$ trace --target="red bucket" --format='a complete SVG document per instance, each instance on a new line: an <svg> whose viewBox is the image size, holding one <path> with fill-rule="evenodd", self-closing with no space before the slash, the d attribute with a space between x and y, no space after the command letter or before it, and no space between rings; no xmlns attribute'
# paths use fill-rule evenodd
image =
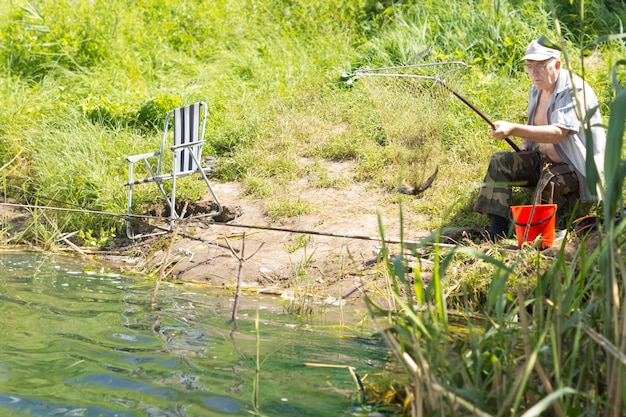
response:
<svg viewBox="0 0 626 417"><path fill-rule="evenodd" d="M514 222L516 235L518 240L518 244L520 249L525 242L532 243L541 235L541 248L548 248L553 245L555 229L557 204L538 204L534 205L511 206L510 209Z"/></svg>

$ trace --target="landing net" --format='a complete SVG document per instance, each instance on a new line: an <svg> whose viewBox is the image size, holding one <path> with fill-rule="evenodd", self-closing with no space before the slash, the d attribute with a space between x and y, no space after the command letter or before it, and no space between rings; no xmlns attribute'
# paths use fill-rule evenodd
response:
<svg viewBox="0 0 626 417"><path fill-rule="evenodd" d="M464 62L444 62L372 69L367 68L356 71L354 75L367 89L375 106L386 137L390 158L394 159L403 182L415 186L423 183L437 168L441 160L443 145L443 133L452 96L445 86L452 87L459 71L467 66Z"/></svg>

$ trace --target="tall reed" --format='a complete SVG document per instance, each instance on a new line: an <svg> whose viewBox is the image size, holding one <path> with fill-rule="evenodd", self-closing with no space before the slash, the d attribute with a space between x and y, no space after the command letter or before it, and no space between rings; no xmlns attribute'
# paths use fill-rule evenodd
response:
<svg viewBox="0 0 626 417"><path fill-rule="evenodd" d="M431 244L434 264L431 281L425 281L420 263L408 274L403 254L387 263L393 301L387 307L368 299L370 311L380 325L385 340L411 380L406 393L412 416L439 415L523 416L553 415L558 416L620 416L626 413L623 375L626 364L626 292L626 269L622 253L624 249L623 192L626 164L622 156L626 114L626 91L619 83L619 74L626 61L621 58L613 64L612 82L616 92L609 105L606 158L603 162L606 177L598 232L584 236L573 236L571 225L556 257L543 270L537 267L535 290L530 292L515 282L529 264L528 257L542 257L541 253L533 249L524 249L504 260L471 248L455 248L445 254L437 243L437 233L420 250ZM461 255L470 255L478 263L491 263L490 284L485 304L479 311L460 304L449 306L445 291L451 280L451 268ZM567 254L568 240L579 244L574 254ZM623 37L600 37L590 45L596 45L601 42ZM591 162L587 168L591 179L596 168ZM419 259L419 252L413 248L413 255ZM589 129L587 120L580 120Z"/></svg>

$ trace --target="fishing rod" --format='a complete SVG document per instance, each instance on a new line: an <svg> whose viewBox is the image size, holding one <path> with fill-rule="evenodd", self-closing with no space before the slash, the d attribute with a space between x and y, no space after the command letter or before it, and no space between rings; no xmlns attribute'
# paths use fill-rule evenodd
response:
<svg viewBox="0 0 626 417"><path fill-rule="evenodd" d="M122 219L131 219L150 227L166 232L171 232L170 228L152 224L147 221L149 219L163 220L165 223L166 219L162 217L139 215L132 215L87 209L77 209L49 206L0 202L0 206L45 210L70 212L86 214L103 215L115 217ZM219 246L223 248L228 248L228 246L212 240L208 240L179 231L178 235L191 240L199 241L203 243L215 245Z"/></svg>
<svg viewBox="0 0 626 417"><path fill-rule="evenodd" d="M285 228L269 226L232 223L210 222L198 220L207 225L231 227L281 232L323 236L341 238L382 242L389 244L397 244L418 245L422 242L362 235L356 235L344 233L338 233L299 229ZM88 214L105 215L125 219L130 219L141 222L157 229L169 232L169 228L164 227L148 223L147 219L167 221L167 218L153 216L121 214L103 211L86 209L76 209L51 206L43 206L28 204L24 204L0 202L0 206L46 210L73 212ZM179 235L190 239L215 244L214 242L184 233L178 232ZM187 219L180 219L177 221L184 221Z"/></svg>
<svg viewBox="0 0 626 417"><path fill-rule="evenodd" d="M362 240L375 241L391 244L402 244L417 245L421 242L386 238L362 235L358 235L339 233L325 232L299 229L283 228L270 226L256 225L250 225L234 223L221 223L213 222L209 224L212 225L223 226L272 231L294 233L342 238Z"/></svg>

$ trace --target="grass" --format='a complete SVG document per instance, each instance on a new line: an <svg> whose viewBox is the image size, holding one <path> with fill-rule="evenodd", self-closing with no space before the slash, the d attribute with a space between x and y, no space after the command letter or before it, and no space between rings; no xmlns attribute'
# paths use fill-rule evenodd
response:
<svg viewBox="0 0 626 417"><path fill-rule="evenodd" d="M474 2L416 1L242 1L186 2L145 0L129 9L123 0L41 0L26 2L16 0L0 6L0 121L0 162L4 195L22 202L125 213L127 167L123 156L144 152L158 144L163 117L172 106L202 100L209 102L206 153L220 157L216 180L241 182L247 195L267 199L267 212L275 221L314 210L289 193L290 182L313 175L317 187L341 186L342 181L365 181L390 191L403 180L418 182L431 171L415 164L438 161L440 173L428 196L402 200L402 210L423 212L421 223L404 227L420 230L483 224L484 219L471 211L488 156L509 146L490 139L485 122L454 97L439 109L418 100L403 110L408 114L436 110L427 121L438 130L424 129L438 151L419 153L415 142L390 137L389 129L397 110L379 110L363 82L349 86L341 75L367 66L372 68L407 64L431 47L430 61L463 61L469 65L455 79L455 88L491 118L524 122L528 80L519 63L529 40L542 34L561 39L573 71L583 72L598 93L611 140L606 164L607 184L604 204L596 208L607 221L596 248L584 240L571 260L563 252L551 260L534 250L522 251L514 258L497 251L486 254L474 247L430 252L430 261L407 275L401 257L389 262L379 281L390 308L372 304L371 313L387 323L383 336L407 373L410 413L419 417L430 411L488 415L537 415L549 409L553 415L619 415L622 408L624 310L623 224L613 225L613 216L623 205L623 135L626 104L623 89L623 39L609 39L586 49L581 48L602 35L620 33L626 11L621 1L548 1L532 2L479 0ZM11 241L27 240L50 248L62 234L79 231L73 238L103 244L124 230L118 217L33 210L31 223ZM347 180L331 178L321 161L352 161L357 175ZM137 195L136 204L154 204L158 194L146 190ZM305 265L293 264L305 300L310 290L300 272ZM189 185L182 197L196 198L198 191ZM399 131L414 128L409 117Z"/></svg>
<svg viewBox="0 0 626 417"><path fill-rule="evenodd" d="M223 158L219 174L222 179L244 181L250 194L265 198L278 195L287 180L303 175L295 161L302 157L358 161L360 180L370 180L388 189L395 188L401 176L416 182L417 170L395 161L412 152L410 146L385 147L384 128L366 90L346 87L340 80L340 73L366 65L403 64L428 47L435 48L431 60L461 59L471 64L459 84L459 90L496 119L521 112L523 79L514 63L530 34L530 27L514 25L520 16L530 19L538 31L551 32L543 9L534 13L502 4L481 4L481 14L463 3L450 6L435 2L413 7L389 4L384 9L361 7L356 3L339 8L329 2L320 4L296 3L284 10L279 3L267 3L253 13L241 6L218 2L213 7L171 4L168 18L149 2L143 5L143 13L124 13L114 3L105 9L117 11L110 14L83 4L65 23L56 23L57 10L51 2L42 1L26 9L10 8L11 17L2 33L9 47L4 57L10 73L18 74L17 85L9 78L8 100L28 100L27 109L56 123L59 116L75 122L69 130L76 130L76 140L100 137L108 142L104 168L94 172L96 187L102 180L124 178L123 155L139 152L147 136L159 136L157 131L136 130L138 126L160 125L159 111L146 117L141 111L160 97L174 97L186 102L202 98L210 102L209 151ZM449 110L436 117L442 128L443 172L449 172L460 163L467 164L463 177L441 184L438 194L444 201L427 202L430 207L444 207L479 179L471 167L499 147L485 136L486 125L461 104L452 99ZM45 149L46 124L33 130L31 111L19 115L16 131L23 135L22 125L29 127L29 149ZM107 187L97 193L108 198L100 204L118 212L123 205L124 189ZM35 187L46 192L56 176L67 177L67 172L50 173L34 159L31 165L44 171ZM158 24L161 30L158 37L132 29ZM18 143L5 141L2 150L8 161ZM72 200L81 192L71 186L57 197ZM185 13L207 16L191 24L178 19ZM89 208L97 208L88 192L76 200ZM96 148L75 157L91 161L101 151ZM464 209L461 221L470 224L481 220ZM503 45L493 44L486 35L497 30ZM82 39L84 26L91 25L95 39ZM34 43L27 51L16 40L20 35ZM423 228L438 227L438 211ZM46 63L47 47L59 57ZM46 46L31 33L45 33ZM58 139L66 135L67 126L54 133ZM498 16L498 27L484 23ZM35 80L37 88L28 87L28 80ZM72 3L59 3L59 11ZM251 23L234 27L243 19ZM23 88L26 95L13 94ZM107 43L111 48L95 47Z"/></svg>
<svg viewBox="0 0 626 417"><path fill-rule="evenodd" d="M388 265L390 272L387 307L370 301L371 313L380 325L385 340L411 380L407 387L406 404L412 405L407 414L417 416L438 412L457 415L578 415L610 415L614 406L621 408L619 394L606 392L607 380L614 378L607 372L613 359L602 354L602 346L613 346L613 342L586 327L596 327L616 316L597 311L603 295L601 288L603 279L596 268L598 249L585 252L584 243L572 262L566 261L563 255L550 259L533 249L521 251L513 258L505 252L486 254L472 247L435 253L432 282L418 280L426 271L420 267L413 270L414 284L399 259ZM522 271L536 271L536 276L523 276ZM616 356L619 349L606 348ZM463 286L463 291L455 290L455 285ZM484 277L489 277L490 283L485 286ZM579 266L572 272L571 264Z"/></svg>
<svg viewBox="0 0 626 417"><path fill-rule="evenodd" d="M209 5L173 3L163 9L148 0L129 11L118 1L99 8L100 2L82 3L76 8L72 0L58 2L43 0L26 4L14 3L2 10L8 18L0 29L4 48L0 60L8 75L0 79L3 104L0 117L11 122L0 131L0 162L7 162L24 149L20 167L4 177L13 196L23 199L23 190L66 204L123 213L125 190L120 185L127 174L123 156L145 151L147 142L157 142L164 113L177 103L206 100L210 107L207 153L220 157L219 179L241 181L248 194L262 198L280 198L288 181L307 175L298 164L300 158L356 161L358 181L368 181L391 190L403 179L416 183L422 176L410 158L422 158L409 143L388 145L384 126L367 90L358 85L350 89L341 79L341 73L362 67L404 64L431 46L430 61L461 60L471 65L460 75L456 88L495 120L523 113L525 75L516 63L527 40L539 33L553 32L546 10L485 1L472 5L434 1L417 4L382 3L383 7L348 1L340 7L332 2L296 2L288 6L278 2L252 3L246 6L223 1ZM449 106L432 118L437 120L441 173L430 201L418 201L415 209L429 208L429 221L418 226L423 229L441 226L441 214L450 206L462 205L451 220L457 224L479 223L483 220L468 209L473 196L466 191L481 180L475 169L492 151L507 147L492 141L486 134L486 124L460 102L449 97ZM66 225L70 232L86 227L94 232L123 226L114 218L72 216ZM139 194L137 204L155 201L156 193ZM587 75L599 79L607 66L597 65ZM182 16L204 16L191 22ZM69 164L56 164L61 158Z"/></svg>

